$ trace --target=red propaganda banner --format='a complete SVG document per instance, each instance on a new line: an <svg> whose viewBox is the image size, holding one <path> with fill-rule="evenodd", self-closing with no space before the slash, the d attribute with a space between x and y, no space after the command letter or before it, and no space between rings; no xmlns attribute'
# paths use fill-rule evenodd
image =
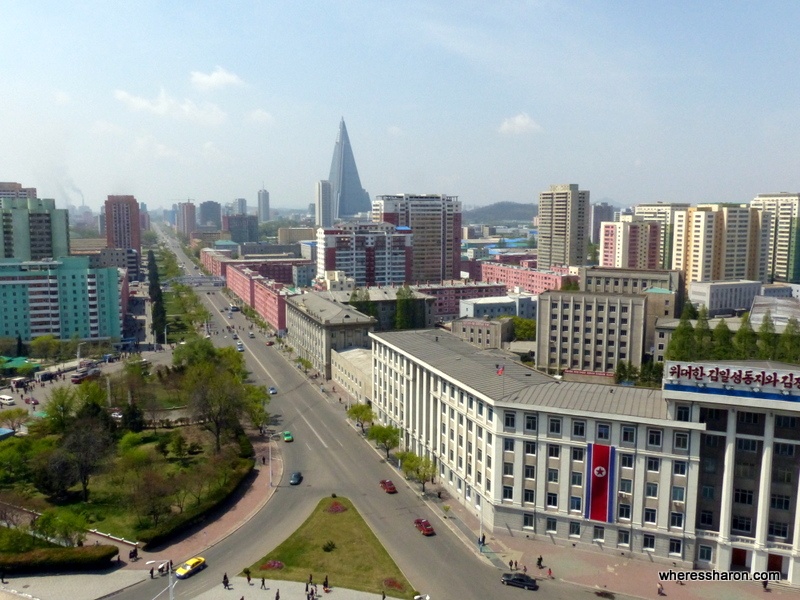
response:
<svg viewBox="0 0 800 600"><path fill-rule="evenodd" d="M589 455L587 463L589 470L587 480L585 517L591 520L607 522L612 522L613 510L613 498L614 486L613 481L615 462L615 450L612 446L593 444L588 444L587 451Z"/></svg>

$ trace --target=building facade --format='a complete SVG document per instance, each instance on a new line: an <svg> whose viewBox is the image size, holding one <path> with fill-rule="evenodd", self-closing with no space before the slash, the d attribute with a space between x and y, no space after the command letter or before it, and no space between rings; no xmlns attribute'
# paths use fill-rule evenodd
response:
<svg viewBox="0 0 800 600"><path fill-rule="evenodd" d="M708 310L708 317L727 316L737 315L750 310L754 299L761 291L762 283L758 281L726 281L722 282L694 282L689 284L688 299L696 308L704 307Z"/></svg>
<svg viewBox="0 0 800 600"><path fill-rule="evenodd" d="M257 217L253 215L239 214L233 215L223 216L223 230L229 232L231 241L240 244L250 242L257 242L259 239L259 233Z"/></svg>
<svg viewBox="0 0 800 600"><path fill-rule="evenodd" d="M343 271L348 277L352 277L357 287L402 285L408 282L411 274L412 240L410 229L397 227L388 223L344 223L334 228L321 228L317 230L317 278L322 279L326 271Z"/></svg>
<svg viewBox="0 0 800 600"><path fill-rule="evenodd" d="M660 265L660 248L661 236L659 223L640 221L626 221L617 222L604 222L600 224L599 261L600 266L612 268L647 269L657 269Z"/></svg>
<svg viewBox="0 0 800 600"><path fill-rule="evenodd" d="M750 202L750 206L762 212L770 214L772 225L767 240L767 278L769 282L800 283L800 215L800 194L794 193L780 192L782 193L760 194Z"/></svg>
<svg viewBox="0 0 800 600"><path fill-rule="evenodd" d="M659 224L660 228L659 255L659 268L667 269L671 268L673 256L674 218L677 211L682 210L686 210L691 206L687 203L667 203L658 202L641 204L634 207L633 215L637 218L640 218L647 222L654 222Z"/></svg>
<svg viewBox="0 0 800 600"><path fill-rule="evenodd" d="M591 235L591 242L597 245L600 241L601 222L614 222L614 207L606 202L591 204L591 223L590 227Z"/></svg>
<svg viewBox="0 0 800 600"><path fill-rule="evenodd" d="M24 188L21 184L14 182L0 182L0 199L37 199L37 188Z"/></svg>
<svg viewBox="0 0 800 600"><path fill-rule="evenodd" d="M331 164L330 174L328 178L331 188L332 215L333 219L346 219L361 213L370 213L370 196L361 184L346 126L343 118L340 124Z"/></svg>
<svg viewBox="0 0 800 600"><path fill-rule="evenodd" d="M2 230L0 230L0 258L16 258L22 260L38 260L69 256L69 217L67 209L55 209L55 200L24 197L24 190L20 188L18 197L0 197L0 218L2 218Z"/></svg>
<svg viewBox="0 0 800 600"><path fill-rule="evenodd" d="M450 332L458 338L482 349L499 348L512 341L513 337L514 326L510 318L491 319L487 318L468 318L455 319L451 324Z"/></svg>
<svg viewBox="0 0 800 600"><path fill-rule="evenodd" d="M197 224L196 213L196 209L194 203L190 202L177 203L176 224L176 230L178 234L186 237L187 238L191 238L192 234L196 228Z"/></svg>
<svg viewBox="0 0 800 600"><path fill-rule="evenodd" d="M561 185L551 185L549 190L540 193L538 212L539 223L538 232L538 266L547 271L554 265L582 266L586 263L590 230L590 220L589 191L579 190L578 184L565 184Z"/></svg>
<svg viewBox="0 0 800 600"><path fill-rule="evenodd" d="M455 281L448 281L437 284L427 285L416 285L413 289L424 294L434 297L433 314L435 322L449 321L458 318L460 313L460 302L463 300L501 296L505 294L505 287L501 284L465 281L459 280Z"/></svg>
<svg viewBox="0 0 800 600"><path fill-rule="evenodd" d="M202 228L213 228L220 231L222 224L222 208L220 202L210 201L206 201L199 204L198 221L197 225Z"/></svg>
<svg viewBox="0 0 800 600"><path fill-rule="evenodd" d="M270 219L270 199L269 192L263 188L258 191L258 196L257 215L259 224L268 222Z"/></svg>
<svg viewBox="0 0 800 600"><path fill-rule="evenodd" d="M332 189L330 181L326 180L321 180L316 183L315 190L315 223L317 227L327 228L332 227L335 220L334 212L335 208L333 203L332 194Z"/></svg>
<svg viewBox="0 0 800 600"><path fill-rule="evenodd" d="M515 316L528 319L535 319L537 315L537 298L532 295L515 294L502 296L461 300L459 304L459 318L495 318L503 316Z"/></svg>
<svg viewBox="0 0 800 600"><path fill-rule="evenodd" d="M502 283L508 291L514 291L538 294L550 290L559 290L567 283L577 283L578 278L561 272L547 271L541 271L525 265L505 264L494 261L480 261L480 280L487 283Z"/></svg>
<svg viewBox="0 0 800 600"><path fill-rule="evenodd" d="M461 239L461 204L456 196L403 194L378 196L372 203L372 222L387 222L399 227L410 227L413 237L411 275L411 283L437 282L460 277Z"/></svg>

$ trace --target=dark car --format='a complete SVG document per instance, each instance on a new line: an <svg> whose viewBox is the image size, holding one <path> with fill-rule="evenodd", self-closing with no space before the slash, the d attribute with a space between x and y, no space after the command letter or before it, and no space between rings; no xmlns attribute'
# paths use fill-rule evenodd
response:
<svg viewBox="0 0 800 600"><path fill-rule="evenodd" d="M416 519L414 522L415 527L425 536L430 536L435 535L434 529L430 523L427 519Z"/></svg>
<svg viewBox="0 0 800 600"><path fill-rule="evenodd" d="M303 478L302 473L298 471L296 472L291 473L289 481L290 485L298 485L302 482Z"/></svg>
<svg viewBox="0 0 800 600"><path fill-rule="evenodd" d="M504 573L501 578L501 584L522 588L526 590L536 590L538 586L535 579L532 577L522 573Z"/></svg>
<svg viewBox="0 0 800 600"><path fill-rule="evenodd" d="M380 487L387 493L392 494L397 493L396 488L392 481L387 479L388 480L381 480L379 483Z"/></svg>

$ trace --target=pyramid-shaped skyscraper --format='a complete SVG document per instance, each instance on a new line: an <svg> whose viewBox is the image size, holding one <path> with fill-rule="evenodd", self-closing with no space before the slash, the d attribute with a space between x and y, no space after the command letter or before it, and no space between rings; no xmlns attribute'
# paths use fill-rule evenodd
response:
<svg viewBox="0 0 800 600"><path fill-rule="evenodd" d="M339 132L335 146L331 167L329 179L331 187L331 197L333 204L333 215L337 218L347 218L360 213L370 212L371 206L369 194L362 188L345 123L343 118L340 123Z"/></svg>

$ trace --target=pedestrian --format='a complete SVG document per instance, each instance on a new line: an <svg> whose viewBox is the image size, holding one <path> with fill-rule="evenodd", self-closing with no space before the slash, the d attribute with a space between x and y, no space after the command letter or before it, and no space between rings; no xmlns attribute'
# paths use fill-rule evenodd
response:
<svg viewBox="0 0 800 600"><path fill-rule="evenodd" d="M518 570L518 564L516 560L514 562L514 570Z"/></svg>
<svg viewBox="0 0 800 600"><path fill-rule="evenodd" d="M246 574L248 586L249 585L251 584L251 576L249 572Z"/></svg>
<svg viewBox="0 0 800 600"><path fill-rule="evenodd" d="M309 579L308 583L311 584L313 583L313 574L311 574L309 575Z"/></svg>
<svg viewBox="0 0 800 600"><path fill-rule="evenodd" d="M385 600L386 598L386 596L385 591L382 591L382 600Z"/></svg>
<svg viewBox="0 0 800 600"><path fill-rule="evenodd" d="M539 557L537 559L537 567L540 569L544 568L543 567L543 558L540 554Z"/></svg>
<svg viewBox="0 0 800 600"><path fill-rule="evenodd" d="M551 568L548 568L548 577L549 579L553 579L552 570Z"/></svg>
<svg viewBox="0 0 800 600"><path fill-rule="evenodd" d="M0 570L0 583L4 584L8 583L5 579L5 570Z"/></svg>
<svg viewBox="0 0 800 600"><path fill-rule="evenodd" d="M265 585L265 579L263 576L261 579L261 588L259 589L263 589L265 590L267 589Z"/></svg>
<svg viewBox="0 0 800 600"><path fill-rule="evenodd" d="M276 592L275 600L280 600L280 591L279 588Z"/></svg>
<svg viewBox="0 0 800 600"><path fill-rule="evenodd" d="M305 593L308 594L309 589L309 585L307 582L305 585Z"/></svg>
<svg viewBox="0 0 800 600"><path fill-rule="evenodd" d="M513 562L511 559L509 562L509 569L512 570L513 570Z"/></svg>
<svg viewBox="0 0 800 600"><path fill-rule="evenodd" d="M154 577L154 568L151 567L150 572L150 578L153 579Z"/></svg>
<svg viewBox="0 0 800 600"><path fill-rule="evenodd" d="M523 566L523 573L526 574L527 574L527 568L524 564Z"/></svg>
<svg viewBox="0 0 800 600"><path fill-rule="evenodd" d="M264 456L262 456L262 465L265 465L266 461L266 457Z"/></svg>
<svg viewBox="0 0 800 600"><path fill-rule="evenodd" d="M326 575L324 579L323 586L323 588L327 588L329 587L328 583L329 584L328 576Z"/></svg>
<svg viewBox="0 0 800 600"><path fill-rule="evenodd" d="M663 585L660 581L657 585L657 592L658 596L663 596L664 594Z"/></svg>
<svg viewBox="0 0 800 600"><path fill-rule="evenodd" d="M762 584L764 591L767 591L768 585L768 581L763 579Z"/></svg>
<svg viewBox="0 0 800 600"><path fill-rule="evenodd" d="M227 590L229 586L229 580L227 574L228 573L224 573L222 582L223 584L224 589L226 589Z"/></svg>

